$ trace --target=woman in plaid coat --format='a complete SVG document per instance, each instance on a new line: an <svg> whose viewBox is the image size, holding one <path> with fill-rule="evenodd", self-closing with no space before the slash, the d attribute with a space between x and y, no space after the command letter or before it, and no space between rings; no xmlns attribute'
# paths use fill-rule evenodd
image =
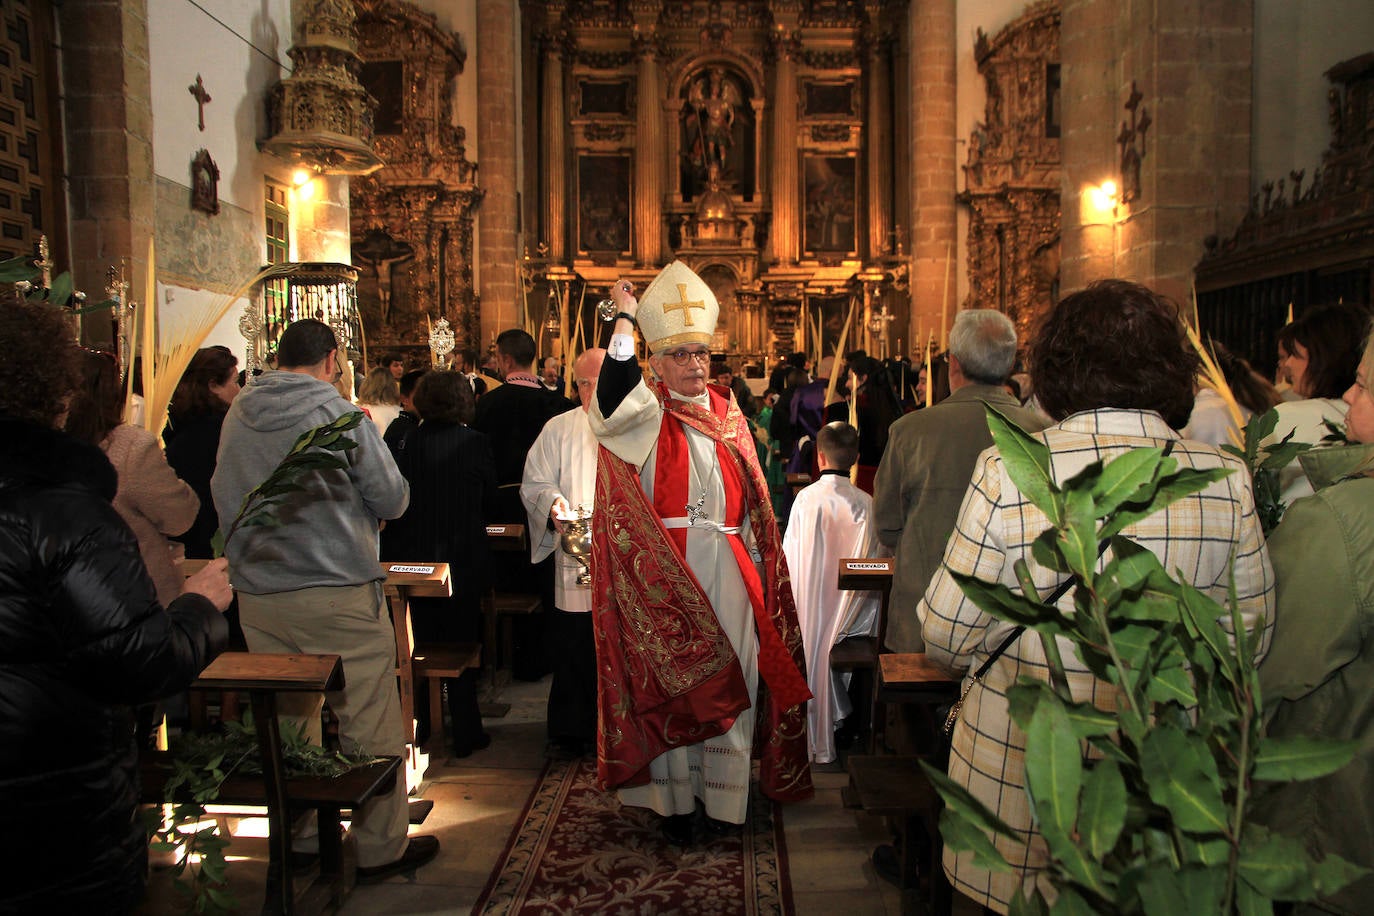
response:
<svg viewBox="0 0 1374 916"><path fill-rule="evenodd" d="M1062 482L1088 465L1138 447L1159 447L1174 440L1172 456L1183 468L1233 468L1236 472L1124 530L1123 534L1155 553L1167 570L1176 571L1218 602L1225 603L1232 561L1242 618L1259 637L1259 657L1267 650L1273 614L1273 576L1244 465L1213 447L1180 439L1175 430L1187 424L1200 360L1187 344L1174 305L1141 285L1106 279L1062 300L1048 317L1029 354L1037 399L1056 424L1036 435L1051 449L1054 478ZM965 598L950 573L957 572L1019 588L1012 566L1024 558L1042 596L1053 591L1063 577L1033 559L1031 542L1052 523L1013 484L995 447L981 454L942 563L917 610L930 658L957 670L975 671L1014 627L992 617ZM1018 886L1031 882L1046 859L1046 847L1036 830L1024 786L1025 735L1009 718L1006 693L1021 675L1050 680L1041 641L1031 633L1015 641L969 693L953 734L948 774L1026 838L1022 844L997 836L993 841L1018 871L1007 875L973 867L971 854L945 852L944 866L955 889L995 911L1005 914ZM1114 710L1114 689L1092 675L1064 639L1059 642L1074 699ZM1061 609L1072 614L1072 591L1060 601Z"/></svg>

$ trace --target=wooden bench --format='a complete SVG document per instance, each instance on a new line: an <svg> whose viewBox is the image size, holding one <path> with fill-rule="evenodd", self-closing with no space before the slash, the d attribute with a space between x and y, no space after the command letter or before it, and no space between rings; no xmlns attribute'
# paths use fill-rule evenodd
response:
<svg viewBox="0 0 1374 916"><path fill-rule="evenodd" d="M417 645L413 651L412 666L415 680L428 682L430 740L429 745L431 752L443 753L447 747L443 703L442 678L459 678L466 670L480 667L482 646L475 643L444 645Z"/></svg>
<svg viewBox="0 0 1374 916"><path fill-rule="evenodd" d="M415 644L411 621L410 602L415 597L448 597L452 594L449 568L446 563L430 562L383 562L379 565L385 578L383 591L393 624L397 649L396 672L406 739L408 744L415 745L414 701L415 697L415 676L412 661Z"/></svg>
<svg viewBox="0 0 1374 916"><path fill-rule="evenodd" d="M922 835L931 851L921 872L928 877L928 911L937 914L949 914L953 895L941 865L942 847L938 827L941 802L918 764L923 758L940 767L946 765L941 755L849 757L847 764L851 782L842 795L846 804L892 820L899 837L904 914L921 912L914 876L918 871L917 838ZM940 738L937 729L943 724L933 710L957 699L961 682L959 675L932 662L924 653L882 653L878 658L875 703L918 704L927 721L929 750L934 751Z"/></svg>
<svg viewBox="0 0 1374 916"><path fill-rule="evenodd" d="M894 567L893 558L844 558L839 561L838 588L842 590L867 590L879 592L880 600L877 631L875 635L867 636L856 635L847 637L832 647L829 656L830 668L834 671L861 672L867 679L867 712L869 719L867 753L875 753L880 744L883 732L883 724L875 683L878 656L882 654L888 623L889 603Z"/></svg>
<svg viewBox="0 0 1374 916"><path fill-rule="evenodd" d="M397 673L408 743L415 743L414 701L416 682L426 683L430 699L429 710L430 748L446 747L442 698L442 677L459 677L465 669L479 667L482 651L482 643L415 643L410 618L410 602L413 598L430 597L444 598L453 595L449 564L436 562L413 563L383 562L381 566L386 578L384 588L396 633L397 653Z"/></svg>
<svg viewBox="0 0 1374 916"><path fill-rule="evenodd" d="M333 779L286 778L283 761L276 703L277 692L318 693L343 689L344 677L339 655L290 655L259 653L223 653L204 669L191 689L233 690L247 693L251 701L263 770L260 778L237 777L226 780L216 801L226 804L266 804L270 847L263 912L288 914L321 912L327 907L341 905L352 885L351 869L344 860L341 810L361 805L375 796L395 790L401 757L386 757ZM308 807L318 811L320 855L319 876L297 895L291 863L291 812ZM153 803L164 802L164 788L170 767L169 754L151 754L142 765L143 800Z"/></svg>
<svg viewBox="0 0 1374 916"><path fill-rule="evenodd" d="M510 665L513 656L514 646L513 617L540 613L544 608L539 594L501 591L493 584L482 598L482 607L484 619L484 645L489 647L481 661L488 671L488 685L494 696L498 683L498 672L503 664ZM494 552L524 553L528 559L529 548L525 525L517 524L493 524L486 527L489 548ZM483 716L500 717L508 713L511 704L492 701L483 704Z"/></svg>

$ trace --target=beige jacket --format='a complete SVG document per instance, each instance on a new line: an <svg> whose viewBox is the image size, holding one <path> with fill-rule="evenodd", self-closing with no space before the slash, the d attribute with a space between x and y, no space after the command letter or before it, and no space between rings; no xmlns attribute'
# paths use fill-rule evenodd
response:
<svg viewBox="0 0 1374 916"><path fill-rule="evenodd" d="M183 534L193 524L199 510L199 500L190 485L176 477L153 435L142 428L125 424L115 428L100 445L118 474L118 487L113 506L136 535L144 563L155 585L159 602L164 606L181 594L184 578L179 565L182 554L181 545L169 541L168 536Z"/></svg>

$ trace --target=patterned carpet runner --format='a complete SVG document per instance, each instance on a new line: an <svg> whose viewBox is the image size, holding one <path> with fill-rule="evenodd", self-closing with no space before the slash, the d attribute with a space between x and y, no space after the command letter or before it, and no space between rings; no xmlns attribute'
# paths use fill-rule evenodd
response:
<svg viewBox="0 0 1374 916"><path fill-rule="evenodd" d="M477 914L681 914L685 916L786 916L793 912L780 807L756 794L751 798L749 820L738 835L719 837L708 834L698 821L694 846L682 849L669 845L660 835L657 816L646 809L622 807L614 796L601 791L596 784L594 760L550 760L489 882L472 913Z"/></svg>

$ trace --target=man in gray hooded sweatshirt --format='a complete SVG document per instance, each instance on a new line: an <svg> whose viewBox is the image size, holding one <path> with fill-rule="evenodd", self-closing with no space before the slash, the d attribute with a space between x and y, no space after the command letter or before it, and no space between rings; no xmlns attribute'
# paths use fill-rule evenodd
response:
<svg viewBox="0 0 1374 916"><path fill-rule="evenodd" d="M357 448L333 453L349 463L346 469L311 472L301 483L304 490L291 494L273 510L281 525L242 527L226 544L232 581L238 592L241 620L249 648L256 652L340 654L346 687L329 697L345 752L385 755L404 755L403 726L394 670L396 651L393 628L383 598L378 553L379 520L399 517L408 505L409 489L374 425L365 421L349 433ZM278 369L262 374L234 400L223 425L212 491L222 530L228 532L246 493L265 481L301 434L357 409L333 388L340 373L335 335L325 323L308 318L290 324L278 344ZM356 842L359 881L368 882L413 870L435 857L439 841L426 835L408 839L407 793L400 787L355 811L351 832ZM322 698L283 694L278 701L283 714L299 717L318 740Z"/></svg>

